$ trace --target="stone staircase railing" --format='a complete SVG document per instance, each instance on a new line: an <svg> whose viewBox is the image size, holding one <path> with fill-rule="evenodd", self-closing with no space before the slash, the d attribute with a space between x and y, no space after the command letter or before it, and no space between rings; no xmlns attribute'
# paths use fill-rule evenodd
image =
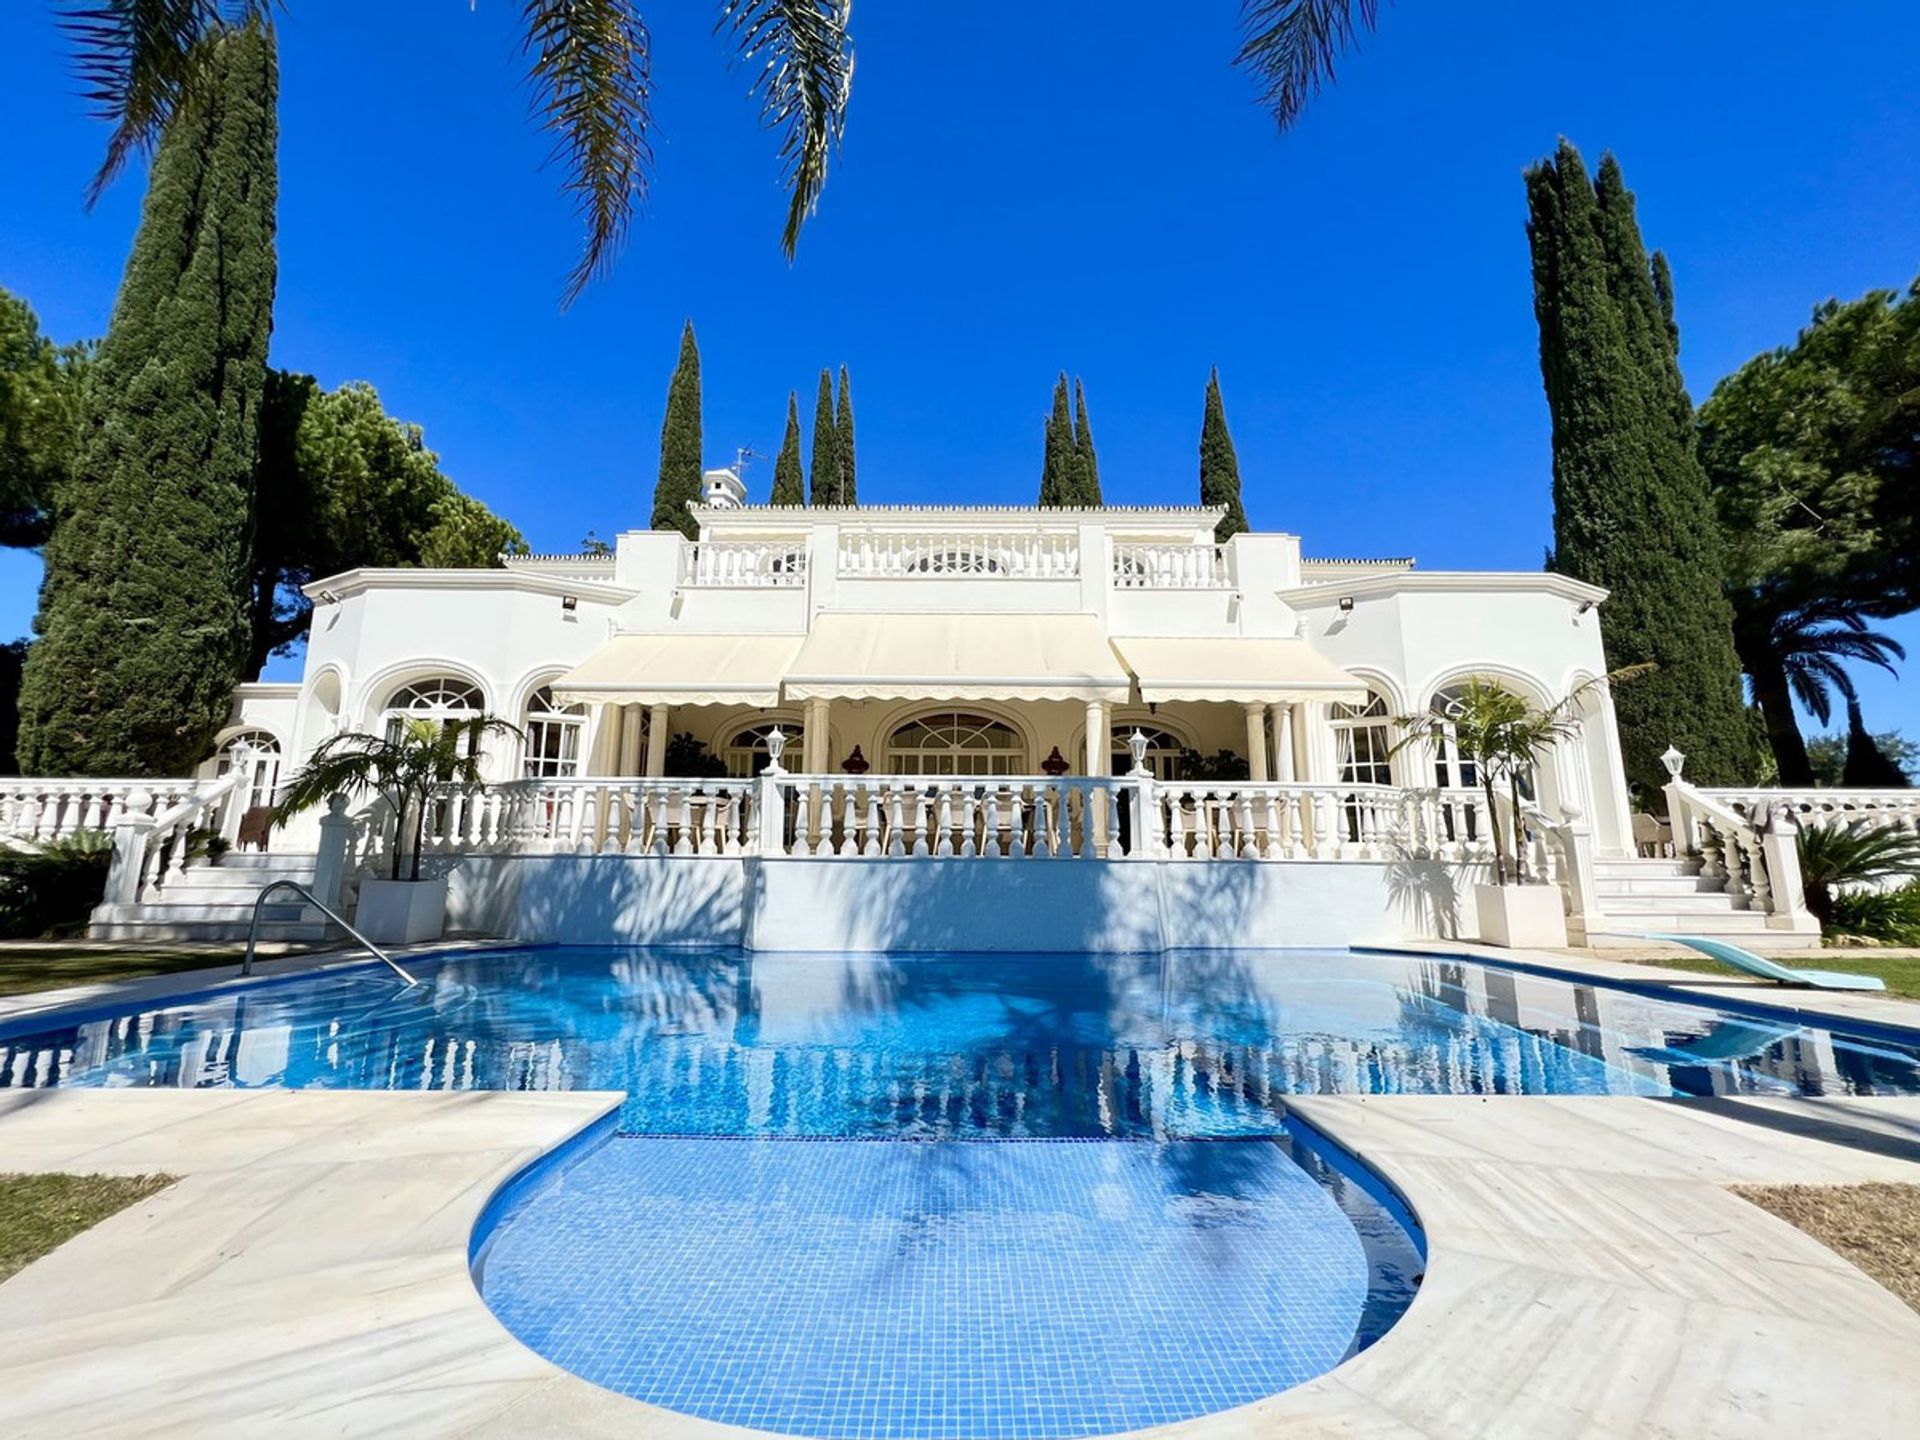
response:
<svg viewBox="0 0 1920 1440"><path fill-rule="evenodd" d="M1766 914L1768 928L1801 933L1818 933L1818 922L1806 908L1797 838L1803 824L1788 792L1741 791L1737 801L1724 790L1708 791L1691 785L1678 773L1684 758L1670 751L1671 780L1664 790L1677 854L1699 854L1703 878L1728 895L1736 908Z"/></svg>

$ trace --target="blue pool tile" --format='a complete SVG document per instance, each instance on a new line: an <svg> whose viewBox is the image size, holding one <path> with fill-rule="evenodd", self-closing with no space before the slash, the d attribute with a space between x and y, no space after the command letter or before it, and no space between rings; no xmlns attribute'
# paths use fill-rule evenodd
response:
<svg viewBox="0 0 1920 1440"><path fill-rule="evenodd" d="M644 1137L615 1139L574 1164L510 1218L488 1245L482 1273L486 1300L525 1343L588 1380L663 1407L726 1423L820 1437L1072 1437L1165 1423L1246 1403L1327 1370L1355 1348L1373 1277L1359 1234L1326 1189L1273 1142L1075 1143L797 1142Z"/></svg>

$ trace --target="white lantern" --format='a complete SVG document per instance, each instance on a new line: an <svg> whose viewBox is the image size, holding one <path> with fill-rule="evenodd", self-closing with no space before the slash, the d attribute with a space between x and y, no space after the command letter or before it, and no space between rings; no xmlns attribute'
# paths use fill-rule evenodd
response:
<svg viewBox="0 0 1920 1440"><path fill-rule="evenodd" d="M1132 757L1132 766L1131 775L1137 777L1149 775L1151 772L1146 764L1146 756L1149 745L1148 737L1136 727L1126 741Z"/></svg>
<svg viewBox="0 0 1920 1440"><path fill-rule="evenodd" d="M765 773L780 775L786 773L781 761L789 739L777 725L766 737L766 743L769 759Z"/></svg>

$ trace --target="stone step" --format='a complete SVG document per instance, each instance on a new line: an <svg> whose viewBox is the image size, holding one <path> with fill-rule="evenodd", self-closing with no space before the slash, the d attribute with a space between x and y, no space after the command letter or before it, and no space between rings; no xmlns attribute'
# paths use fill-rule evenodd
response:
<svg viewBox="0 0 1920 1440"><path fill-rule="evenodd" d="M231 900L243 896L249 901L267 886L281 880L289 880L309 885L313 877L311 870L287 872L283 874L264 871L232 871L208 867L189 867L161 892L162 896L192 893L201 896Z"/></svg>
<svg viewBox="0 0 1920 1440"><path fill-rule="evenodd" d="M1637 949L1657 946L1659 942L1646 941L1637 931L1663 931L1667 933L1693 934L1726 940L1756 953L1777 954L1817 951L1821 949L1820 936L1764 928L1764 916L1745 912L1737 912L1709 924L1699 923L1699 917L1671 917L1670 923L1651 925L1641 923L1650 917L1610 919L1608 932L1588 936L1588 945L1599 950ZM1757 922L1743 928L1727 928L1727 921ZM1677 957L1691 953L1680 947L1672 947L1672 953ZM1728 969L1729 977L1738 973Z"/></svg>
<svg viewBox="0 0 1920 1440"><path fill-rule="evenodd" d="M87 932L89 938L141 942L206 941L244 942L250 935L249 922L189 920L164 916L91 922ZM332 938L332 927L325 923L268 923L263 921L259 934L261 941L316 942Z"/></svg>
<svg viewBox="0 0 1920 1440"><path fill-rule="evenodd" d="M1723 892L1675 895L1604 895L1600 897L1601 910L1608 915L1655 913L1703 916L1750 913L1734 903L1733 898Z"/></svg>
<svg viewBox="0 0 1920 1440"><path fill-rule="evenodd" d="M1617 877L1596 876L1595 887L1600 897L1638 895L1665 895L1724 894L1721 882L1702 875L1660 875Z"/></svg>
<svg viewBox="0 0 1920 1440"><path fill-rule="evenodd" d="M313 852L267 852L230 850L218 860L200 868L228 871L260 871L305 870L311 873L317 858Z"/></svg>
<svg viewBox="0 0 1920 1440"><path fill-rule="evenodd" d="M1642 858L1598 858L1592 863L1596 880L1619 878L1673 878L1698 874L1702 863L1696 859Z"/></svg>

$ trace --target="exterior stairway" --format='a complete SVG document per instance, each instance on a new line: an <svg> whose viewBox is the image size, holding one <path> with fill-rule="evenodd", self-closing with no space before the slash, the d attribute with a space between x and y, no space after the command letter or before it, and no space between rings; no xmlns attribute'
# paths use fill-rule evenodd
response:
<svg viewBox="0 0 1920 1440"><path fill-rule="evenodd" d="M103 904L95 909L88 931L90 938L143 941L244 941L248 934L259 890L282 878L310 885L314 875L314 854L233 852L214 862L190 866L150 898L136 904ZM262 915L261 938L282 941L318 941L329 937L334 929L319 911L290 893L269 902Z"/></svg>
<svg viewBox="0 0 1920 1440"><path fill-rule="evenodd" d="M1637 943L1633 937L1648 932L1687 933L1724 938L1756 952L1801 951L1820 948L1820 936L1769 929L1765 913L1745 908L1724 890L1724 883L1703 875L1700 859L1595 859L1595 889L1605 920L1604 933L1592 936L1590 943L1599 948L1628 948Z"/></svg>

